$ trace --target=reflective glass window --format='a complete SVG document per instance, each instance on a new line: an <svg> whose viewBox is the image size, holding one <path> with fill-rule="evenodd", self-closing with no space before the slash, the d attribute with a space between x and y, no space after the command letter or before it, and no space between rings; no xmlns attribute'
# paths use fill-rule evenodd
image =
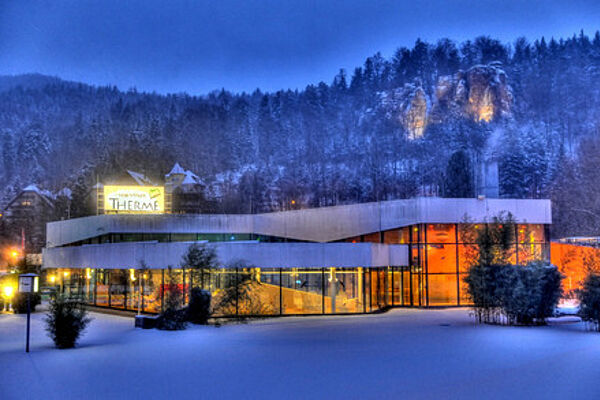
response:
<svg viewBox="0 0 600 400"><path fill-rule="evenodd" d="M282 298L283 308L282 312L285 314L319 314L323 312L323 287L324 285L322 272L320 268L312 269L282 269Z"/></svg>
<svg viewBox="0 0 600 400"><path fill-rule="evenodd" d="M457 274L428 274L428 289L429 305L434 306L457 305Z"/></svg>
<svg viewBox="0 0 600 400"><path fill-rule="evenodd" d="M427 224L427 243L456 243L456 232L454 224Z"/></svg>
<svg viewBox="0 0 600 400"><path fill-rule="evenodd" d="M457 267L456 262L456 245L450 244L429 244L427 247L427 257L428 273L447 273L456 272Z"/></svg>

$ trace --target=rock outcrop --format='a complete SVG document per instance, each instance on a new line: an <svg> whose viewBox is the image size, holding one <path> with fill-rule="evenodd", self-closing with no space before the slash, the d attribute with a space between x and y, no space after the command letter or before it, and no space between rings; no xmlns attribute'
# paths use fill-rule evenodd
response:
<svg viewBox="0 0 600 400"><path fill-rule="evenodd" d="M405 128L410 139L418 139L423 135L427 126L433 123L440 123L448 117L457 117L470 118L476 121L488 123L510 115L513 99L512 90L508 84L506 74L499 63L493 63L486 65L476 65L465 71L460 70L454 75L440 77L432 91L433 100L431 100L418 80L403 87L380 93L380 107L384 108L386 117L395 119Z"/></svg>
<svg viewBox="0 0 600 400"><path fill-rule="evenodd" d="M431 102L425 92L421 85L418 81L412 84L406 84L404 87L381 93L381 101L380 105L385 108L387 117L396 119L405 129L408 133L410 139L416 139L422 136L426 127Z"/></svg>

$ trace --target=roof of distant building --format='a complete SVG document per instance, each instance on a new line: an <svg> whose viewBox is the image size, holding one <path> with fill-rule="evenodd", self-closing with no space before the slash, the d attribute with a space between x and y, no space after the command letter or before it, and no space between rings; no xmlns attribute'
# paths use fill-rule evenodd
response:
<svg viewBox="0 0 600 400"><path fill-rule="evenodd" d="M145 185L150 185L155 186L156 184L149 178L143 174L134 171L128 170L127 169L127 173L134 179L136 183L142 186Z"/></svg>
<svg viewBox="0 0 600 400"><path fill-rule="evenodd" d="M176 174L185 174L186 172L181 166L178 162L176 162L171 170L166 176L168 176Z"/></svg>

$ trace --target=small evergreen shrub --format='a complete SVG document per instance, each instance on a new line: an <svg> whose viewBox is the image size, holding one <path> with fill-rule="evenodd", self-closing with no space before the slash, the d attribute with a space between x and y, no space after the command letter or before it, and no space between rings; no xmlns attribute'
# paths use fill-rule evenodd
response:
<svg viewBox="0 0 600 400"><path fill-rule="evenodd" d="M46 315L45 321L48 334L54 342L57 348L62 349L75 347L77 341L91 320L88 316L88 313L84 303L77 299L70 298L61 294L57 294L50 298L49 306L49 310Z"/></svg>
<svg viewBox="0 0 600 400"><path fill-rule="evenodd" d="M211 296L210 292L201 289L196 287L191 290L189 304L187 310L187 320L195 324L206 324L210 315Z"/></svg>
<svg viewBox="0 0 600 400"><path fill-rule="evenodd" d="M600 331L600 273L594 273L592 272L587 275L583 283L583 288L579 291L580 307L580 314L583 320L591 323L595 330Z"/></svg>
<svg viewBox="0 0 600 400"><path fill-rule="evenodd" d="M22 314L27 313L27 293L16 293L12 299L12 305L14 312L18 314ZM35 312L36 306L41 304L41 297L39 293L32 293L30 300L30 308L31 312Z"/></svg>
<svg viewBox="0 0 600 400"><path fill-rule="evenodd" d="M552 316L554 310L562 293L562 282L563 276L556 267L540 261L536 261L525 266L506 264L491 265L477 264L471 267L465 279L468 292L474 304L474 309L478 322L493 323L523 324L527 325L545 323L545 319Z"/></svg>

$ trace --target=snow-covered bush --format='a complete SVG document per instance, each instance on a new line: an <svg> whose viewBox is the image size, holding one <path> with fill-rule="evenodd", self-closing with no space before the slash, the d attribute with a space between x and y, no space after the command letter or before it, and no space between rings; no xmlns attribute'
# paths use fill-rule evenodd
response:
<svg viewBox="0 0 600 400"><path fill-rule="evenodd" d="M536 261L525 266L509 265L504 268L504 273L499 282L500 291L499 296L502 310L509 324L544 324L546 318L552 316L554 310L562 293L561 281L563 277L556 267L540 261Z"/></svg>
<svg viewBox="0 0 600 400"><path fill-rule="evenodd" d="M15 313L20 314L27 313L27 293L16 293L12 299L12 306ZM30 300L30 308L31 312L34 312L37 305L41 304L41 297L39 293L32 293Z"/></svg>
<svg viewBox="0 0 600 400"><path fill-rule="evenodd" d="M583 319L588 322L591 323L596 330L600 331L600 273L589 273L586 277L583 283L583 288L579 291L580 307L580 314Z"/></svg>
<svg viewBox="0 0 600 400"><path fill-rule="evenodd" d="M189 304L187 308L187 320L195 324L206 324L210 315L211 296L210 292L203 290L199 288L193 288L191 291Z"/></svg>
<svg viewBox="0 0 600 400"><path fill-rule="evenodd" d="M84 303L77 299L70 298L64 295L58 294L50 298L49 309L45 319L46 325L46 330L51 338L58 349L73 348L80 336L92 319L88 317L88 313Z"/></svg>

